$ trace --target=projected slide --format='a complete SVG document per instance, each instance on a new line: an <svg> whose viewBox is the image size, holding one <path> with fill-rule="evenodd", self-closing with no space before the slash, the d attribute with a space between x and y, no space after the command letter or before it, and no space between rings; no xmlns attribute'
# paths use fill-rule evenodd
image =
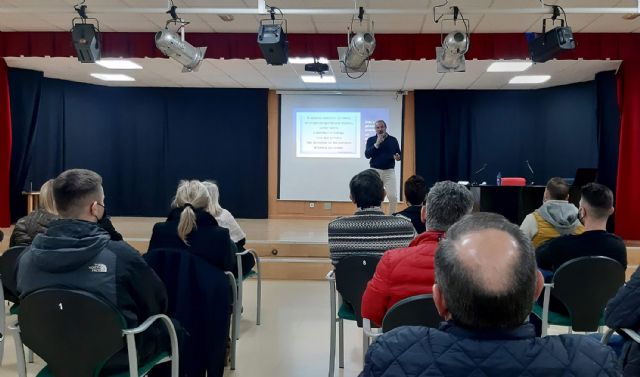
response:
<svg viewBox="0 0 640 377"><path fill-rule="evenodd" d="M348 184L352 176L369 167L369 162L364 156L365 145L368 138L375 135L375 122L381 119L387 123L389 133L402 141L402 100L397 100L395 95L384 96L348 95L293 94L281 96L280 153L280 183L279 198L286 200L312 200L349 201ZM400 163L396 163L397 179L400 183Z"/></svg>

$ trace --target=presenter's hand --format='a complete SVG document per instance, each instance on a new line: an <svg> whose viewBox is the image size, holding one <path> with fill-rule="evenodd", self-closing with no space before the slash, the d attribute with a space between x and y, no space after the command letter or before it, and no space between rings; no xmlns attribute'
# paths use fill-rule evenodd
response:
<svg viewBox="0 0 640 377"><path fill-rule="evenodd" d="M397 152L394 156L394 158L396 161L400 161L401 157Z"/></svg>
<svg viewBox="0 0 640 377"><path fill-rule="evenodd" d="M383 134L378 134L377 137L377 139L374 146L379 147L382 142L383 142L385 138Z"/></svg>

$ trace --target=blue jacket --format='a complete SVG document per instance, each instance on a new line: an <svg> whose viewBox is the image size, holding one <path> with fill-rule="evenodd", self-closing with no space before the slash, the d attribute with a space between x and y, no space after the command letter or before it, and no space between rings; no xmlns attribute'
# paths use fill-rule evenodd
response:
<svg viewBox="0 0 640 377"><path fill-rule="evenodd" d="M366 356L364 369L360 377L390 377L479 376L504 377L523 376L531 377L576 376L584 377L599 376L620 376L613 350L584 335L565 335L536 338L533 326L529 324L510 330L497 330L480 332L467 330L450 323L444 323L439 329L420 327L401 327L384 334L371 346Z"/></svg>

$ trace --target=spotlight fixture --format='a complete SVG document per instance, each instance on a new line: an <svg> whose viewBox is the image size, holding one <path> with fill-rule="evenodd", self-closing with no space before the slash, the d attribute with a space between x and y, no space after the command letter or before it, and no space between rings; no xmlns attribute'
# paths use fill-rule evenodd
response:
<svg viewBox="0 0 640 377"><path fill-rule="evenodd" d="M308 72L314 72L318 73L321 78L325 73L329 71L330 69L328 62L322 62L321 58L317 59L313 58L314 62L305 64L305 71Z"/></svg>
<svg viewBox="0 0 640 377"><path fill-rule="evenodd" d="M178 17L176 11L177 7L172 3L171 7L167 12L172 18L166 22L165 29L158 31L155 35L155 43L157 48L166 56L174 59L184 66L181 72L189 72L196 71L204 58L207 47L196 47L185 41L185 26L190 23ZM178 30L181 34L179 35L175 32L169 30L169 24L178 25Z"/></svg>
<svg viewBox="0 0 640 377"><path fill-rule="evenodd" d="M552 17L543 19L543 23L542 34L536 35L527 34L528 40L528 45L532 61L538 63L545 62L552 59L560 53L567 50L571 50L575 48L575 41L571 29L566 22L566 14L561 6L554 5L550 5L544 4L552 8ZM560 23L560 27L555 27L547 32L546 27L547 20L551 20L553 26L560 15L561 10L564 17L559 19Z"/></svg>
<svg viewBox="0 0 640 377"><path fill-rule="evenodd" d="M437 73L460 72L465 72L466 68L465 55L468 51L470 46L469 29L469 22L464 17L460 10L457 6L450 7L452 14L452 18L444 18L444 13L440 17L436 18L436 8L446 5L446 3L433 8L434 22L441 22L441 33L442 47L436 47ZM451 21L456 27L459 18L465 27L465 31L456 30L449 33L443 38L443 32L444 22Z"/></svg>
<svg viewBox="0 0 640 377"><path fill-rule="evenodd" d="M257 41L267 64L276 65L282 65L287 63L288 59L287 23L280 9L275 7L270 7L269 11L270 15L270 19L264 19L260 20ZM276 9L280 14L279 18L276 15Z"/></svg>
<svg viewBox="0 0 640 377"><path fill-rule="evenodd" d="M99 21L95 18L87 17L86 10L85 0L73 7L79 16L72 19L72 23L71 34L74 48L76 51L78 60L82 63L93 63L101 59L101 47L99 25ZM95 21L95 25L91 23L87 23L87 20L91 20Z"/></svg>
<svg viewBox="0 0 640 377"><path fill-rule="evenodd" d="M353 30L353 25L356 15L352 16L351 25L347 34L347 47L338 47L339 60L341 64L341 72L346 73L349 78L357 79L363 76L367 71L370 58L376 47L376 42L373 30L373 21L367 17L367 30L355 33ZM365 11L363 7L359 7L358 17L360 27L363 23ZM357 76L351 76L355 72L360 72L361 74Z"/></svg>

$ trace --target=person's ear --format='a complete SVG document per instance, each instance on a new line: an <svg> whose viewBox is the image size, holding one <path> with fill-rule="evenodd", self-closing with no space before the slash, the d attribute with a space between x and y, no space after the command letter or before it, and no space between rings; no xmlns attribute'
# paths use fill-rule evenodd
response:
<svg viewBox="0 0 640 377"><path fill-rule="evenodd" d="M544 278L540 270L536 269L536 286L534 296L534 302L537 300L543 291L544 287Z"/></svg>
<svg viewBox="0 0 640 377"><path fill-rule="evenodd" d="M613 214L615 209L616 208L612 207L609 209L609 216Z"/></svg>
<svg viewBox="0 0 640 377"><path fill-rule="evenodd" d="M422 205L421 210L421 222L425 224L426 224L426 212L427 210L426 205Z"/></svg>
<svg viewBox="0 0 640 377"><path fill-rule="evenodd" d="M436 308L440 316L445 320L451 320L451 315L448 309L447 305L439 285L435 283L432 288L433 292L433 297Z"/></svg>
<svg viewBox="0 0 640 377"><path fill-rule="evenodd" d="M350 194L349 197L353 204L354 203L356 202L354 200L352 194Z"/></svg>

